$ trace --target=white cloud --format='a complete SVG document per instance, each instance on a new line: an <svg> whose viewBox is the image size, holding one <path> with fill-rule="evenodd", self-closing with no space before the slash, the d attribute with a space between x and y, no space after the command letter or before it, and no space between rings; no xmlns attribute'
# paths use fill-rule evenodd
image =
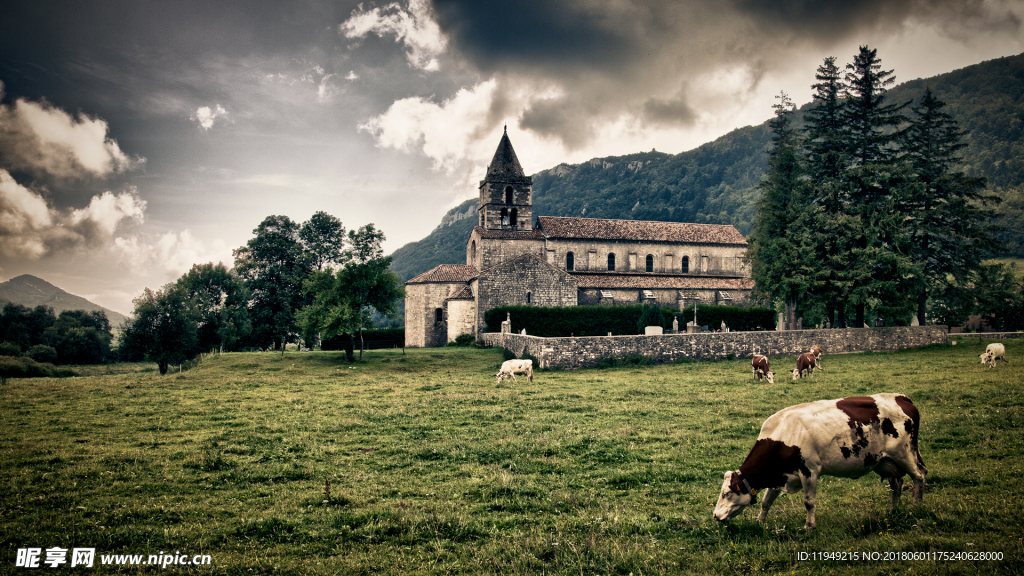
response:
<svg viewBox="0 0 1024 576"><path fill-rule="evenodd" d="M153 240L149 240L135 236L118 237L114 239L113 248L120 263L137 275L147 275L155 272L169 279L177 278L189 270L195 264L210 262L232 262L231 253L222 240L214 240L209 247L193 236L191 231L187 229L179 233L168 232Z"/></svg>
<svg viewBox="0 0 1024 576"><path fill-rule="evenodd" d="M191 117L191 120L196 121L203 130L208 130L213 126L216 119L227 116L227 112L220 104L216 104L213 108L206 106L199 107Z"/></svg>
<svg viewBox="0 0 1024 576"><path fill-rule="evenodd" d="M344 76L346 80L353 81L359 78L359 77L354 71L350 71L348 75Z"/></svg>
<svg viewBox="0 0 1024 576"><path fill-rule="evenodd" d="M24 170L39 175L47 175L59 178L80 178L84 176L103 176L130 169L146 160L142 158L129 158L108 135L108 125L104 120L79 113L76 117L45 102L31 102L19 97L12 106L0 104L0 155L5 169ZM0 99L4 94L4 87L0 81Z"/></svg>
<svg viewBox="0 0 1024 576"><path fill-rule="evenodd" d="M330 78L337 75L335 74L328 74L322 77L318 85L317 94L317 100L322 103L330 101L337 92L337 88L329 82Z"/></svg>
<svg viewBox="0 0 1024 576"><path fill-rule="evenodd" d="M146 203L138 195L135 189L117 194L108 191L92 198L87 207L63 212L52 208L40 194L16 182L7 170L0 169L0 254L13 258L35 260L54 252L72 251L83 248L101 246L109 242L113 234L125 220L143 222Z"/></svg>
<svg viewBox="0 0 1024 576"><path fill-rule="evenodd" d="M413 67L434 72L440 68L436 57L445 51L447 41L431 14L427 0L409 0L407 8L403 9L397 2L364 11L361 4L344 23L339 26L339 30L348 38L359 39L372 33L381 37L393 35L408 48L407 59Z"/></svg>

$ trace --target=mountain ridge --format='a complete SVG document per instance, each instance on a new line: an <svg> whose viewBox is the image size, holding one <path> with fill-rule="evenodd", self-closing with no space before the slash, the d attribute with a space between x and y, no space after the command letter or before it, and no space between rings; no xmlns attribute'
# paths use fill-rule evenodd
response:
<svg viewBox="0 0 1024 576"><path fill-rule="evenodd" d="M50 306L57 315L66 310L101 311L105 313L112 328L116 329L128 320L127 316L93 303L82 297L67 292L43 279L28 274L24 274L0 283L0 305L10 302L32 308L38 305Z"/></svg>

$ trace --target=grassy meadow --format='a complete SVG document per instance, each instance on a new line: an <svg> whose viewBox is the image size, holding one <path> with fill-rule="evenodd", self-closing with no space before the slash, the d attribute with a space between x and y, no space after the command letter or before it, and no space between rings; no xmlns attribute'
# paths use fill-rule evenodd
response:
<svg viewBox="0 0 1024 576"><path fill-rule="evenodd" d="M100 554L210 554L211 566L168 566L170 572L204 574L761 574L1024 574L1024 377L1024 340L1005 340L1011 364L985 369L977 360L987 340L962 339L955 345L894 353L824 356L825 372L793 383L786 375L795 358L772 358L777 384L754 384L747 360L536 373L534 381L494 383L501 351L460 348L367 352L362 363L345 364L342 353L224 353L185 373L159 376L154 363L75 368L82 376L65 379L11 379L0 393L0 573L33 573L14 566L17 548L96 547L96 567L80 573L153 572L157 567L98 566ZM897 514L890 514L888 489L873 474L857 480L824 478L819 489L818 530L806 533L801 495L781 495L763 526L751 508L725 526L710 518L725 471L738 468L767 416L784 407L813 400L888 391L908 393L922 412L921 451L930 474L923 505L915 508L908 491ZM1004 561L798 561L799 554L829 551L890 552L1002 552ZM69 565L40 573L75 572Z"/></svg>

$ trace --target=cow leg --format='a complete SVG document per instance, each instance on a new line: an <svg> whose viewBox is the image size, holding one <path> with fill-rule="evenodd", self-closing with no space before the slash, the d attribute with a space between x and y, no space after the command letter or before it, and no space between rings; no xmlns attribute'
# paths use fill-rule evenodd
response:
<svg viewBox="0 0 1024 576"><path fill-rule="evenodd" d="M804 502L807 513L804 530L813 530L816 526L815 514L816 500L816 494L818 479L818 475L812 472L811 476L805 476L801 475L801 479L804 493Z"/></svg>
<svg viewBox="0 0 1024 576"><path fill-rule="evenodd" d="M761 511L757 519L758 522L762 522L766 519L768 512L774 501L782 490L775 488L770 488L765 491L761 505Z"/></svg>
<svg viewBox="0 0 1024 576"><path fill-rule="evenodd" d="M891 498L891 511L894 512L898 510L899 502L903 487L903 480L902 476L890 476L888 479L890 489L892 493Z"/></svg>

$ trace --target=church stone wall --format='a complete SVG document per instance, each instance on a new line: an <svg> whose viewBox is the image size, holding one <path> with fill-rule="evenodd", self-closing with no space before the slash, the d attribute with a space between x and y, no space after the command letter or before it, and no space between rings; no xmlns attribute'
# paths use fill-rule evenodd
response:
<svg viewBox="0 0 1024 576"><path fill-rule="evenodd" d="M461 290L466 285L461 283L425 283L423 284L406 284L406 306L405 311L406 347L430 347L443 346L448 340L448 325L445 300L457 290ZM442 322L436 322L436 312L438 308L442 309Z"/></svg>
<svg viewBox="0 0 1024 576"><path fill-rule="evenodd" d="M653 255L655 273L681 273L682 257L689 257L689 273L697 275L749 276L749 268L742 261L746 248L741 246L627 242L615 241L548 239L546 249L553 252L553 265L565 270L568 251L574 252L574 271L607 271L608 253L616 253L616 272L646 272L646 255Z"/></svg>
<svg viewBox="0 0 1024 576"><path fill-rule="evenodd" d="M527 305L527 294L529 293L529 305L551 307L577 305L578 284L574 278L533 259L524 258L482 273L475 282L477 293L477 313L476 324L478 332L484 330L486 326L484 315L487 310L506 305Z"/></svg>
<svg viewBox="0 0 1024 576"><path fill-rule="evenodd" d="M453 342L459 336L463 334L471 334L475 336L475 318L476 308L474 300L449 300L447 304L447 342Z"/></svg>
<svg viewBox="0 0 1024 576"><path fill-rule="evenodd" d="M525 254L531 254L543 259L543 240L533 239L479 239L477 243L479 265L477 269L483 271L490 269L500 264L514 259Z"/></svg>

